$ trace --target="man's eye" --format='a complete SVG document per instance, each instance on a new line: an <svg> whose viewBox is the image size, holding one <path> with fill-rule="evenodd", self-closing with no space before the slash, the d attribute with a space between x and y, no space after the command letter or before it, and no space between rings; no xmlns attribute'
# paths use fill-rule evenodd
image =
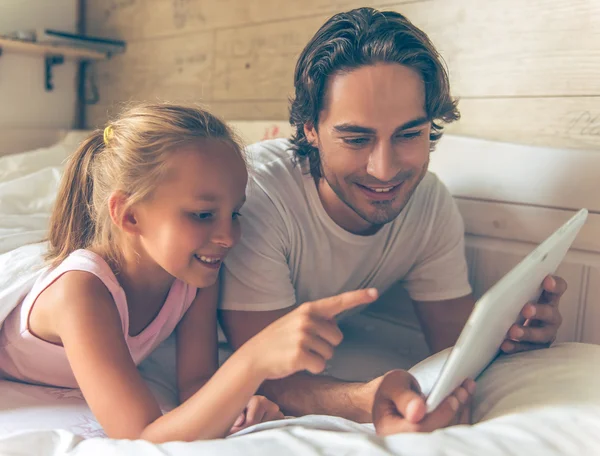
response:
<svg viewBox="0 0 600 456"><path fill-rule="evenodd" d="M238 212L234 212L232 215L232 219L235 220L242 216L242 214Z"/></svg>
<svg viewBox="0 0 600 456"><path fill-rule="evenodd" d="M400 135L397 136L397 139L403 140L416 138L422 135L422 131L420 129L419 131L407 133Z"/></svg>
<svg viewBox="0 0 600 456"><path fill-rule="evenodd" d="M346 144L353 145L362 145L366 144L370 142L370 138L366 137L355 137L351 138L344 138L343 140Z"/></svg>

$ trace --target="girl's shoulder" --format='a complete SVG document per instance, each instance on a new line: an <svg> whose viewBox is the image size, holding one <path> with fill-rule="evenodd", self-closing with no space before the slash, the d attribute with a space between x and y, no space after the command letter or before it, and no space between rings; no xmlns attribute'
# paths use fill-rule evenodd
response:
<svg viewBox="0 0 600 456"><path fill-rule="evenodd" d="M89 256L70 256L54 269L50 270L34 288L29 317L29 329L35 334L54 343L59 336L58 326L65 318L80 314L82 312L99 312L104 307L107 312L114 313L116 317L120 317L118 309L115 305L116 299L115 293L122 290L116 281L113 274L108 274L103 265L98 263L96 258ZM81 261L87 257L90 261Z"/></svg>
<svg viewBox="0 0 600 456"><path fill-rule="evenodd" d="M96 298L105 295L114 300L120 299L123 291L114 273L106 261L99 255L89 250L81 249L73 252L57 266L49 270L33 290L38 294L38 300L44 295L50 296L57 300L61 301L66 305L78 297L84 296Z"/></svg>
<svg viewBox="0 0 600 456"><path fill-rule="evenodd" d="M48 285L38 296L36 306L39 304L40 299L45 295L59 301L66 305L78 300L77 298L82 296L91 297L99 297L104 295L112 299L111 294L105 282L96 274L90 271L73 269L65 271Z"/></svg>

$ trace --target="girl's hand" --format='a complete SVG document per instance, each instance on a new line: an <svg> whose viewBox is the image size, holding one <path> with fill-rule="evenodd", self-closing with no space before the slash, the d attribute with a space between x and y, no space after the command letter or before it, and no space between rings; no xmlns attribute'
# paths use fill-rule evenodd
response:
<svg viewBox="0 0 600 456"><path fill-rule="evenodd" d="M279 406L265 397L256 395L250 399L247 406L237 419L229 432L229 435L233 434L246 428L263 422L279 420L284 418L284 414L280 411Z"/></svg>
<svg viewBox="0 0 600 456"><path fill-rule="evenodd" d="M346 293L312 302L305 303L271 324L243 345L238 352L252 362L253 367L262 379L279 379L304 370L317 374L324 370L327 362L333 355L334 348L342 341L343 336L335 321L336 316L345 311L373 301L377 298L377 291L373 289L364 289Z"/></svg>

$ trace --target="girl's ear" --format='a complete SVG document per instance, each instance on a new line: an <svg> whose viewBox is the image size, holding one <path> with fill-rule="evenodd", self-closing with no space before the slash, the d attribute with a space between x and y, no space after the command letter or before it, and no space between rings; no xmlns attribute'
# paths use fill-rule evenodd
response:
<svg viewBox="0 0 600 456"><path fill-rule="evenodd" d="M123 231L128 234L139 234L139 225L133 207L127 205L127 197L122 191L116 191L111 194L108 201L110 216L113 223Z"/></svg>

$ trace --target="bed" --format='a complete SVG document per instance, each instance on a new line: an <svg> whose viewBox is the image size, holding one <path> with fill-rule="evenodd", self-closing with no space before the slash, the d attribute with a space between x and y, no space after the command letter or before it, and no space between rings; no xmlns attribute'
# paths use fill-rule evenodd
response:
<svg viewBox="0 0 600 456"><path fill-rule="evenodd" d="M476 425L449 428L425 435L407 434L378 439L370 425L361 425L337 418L312 416L263 424L221 441L153 445L139 441L120 441L107 439L77 390L49 388L0 381L0 454L44 454L228 455L332 454L460 455L595 455L600 454L600 388L596 387L600 371L600 277L599 184L594 176L600 168L600 156L593 152L536 148L447 136L433 155L431 167L454 193L466 223L470 279L479 295L580 206L591 210L589 221L560 271L571 284L561 308L565 320L556 345L550 349L498 359L480 379L474 409ZM0 132L0 255L25 244L35 243L43 239L63 161L87 133L78 131L24 129ZM427 391L444 361L445 352L430 358L416 319L399 288L392 288L375 306L344 323L345 341L328 368L329 373L348 380L366 380L393 368L411 368ZM175 405L173 339L169 339L139 368L165 411ZM238 122L233 124L246 142L289 135L289 126L283 123L263 122ZM224 358L229 353L224 343L220 354ZM576 191L571 185L576 174Z"/></svg>

